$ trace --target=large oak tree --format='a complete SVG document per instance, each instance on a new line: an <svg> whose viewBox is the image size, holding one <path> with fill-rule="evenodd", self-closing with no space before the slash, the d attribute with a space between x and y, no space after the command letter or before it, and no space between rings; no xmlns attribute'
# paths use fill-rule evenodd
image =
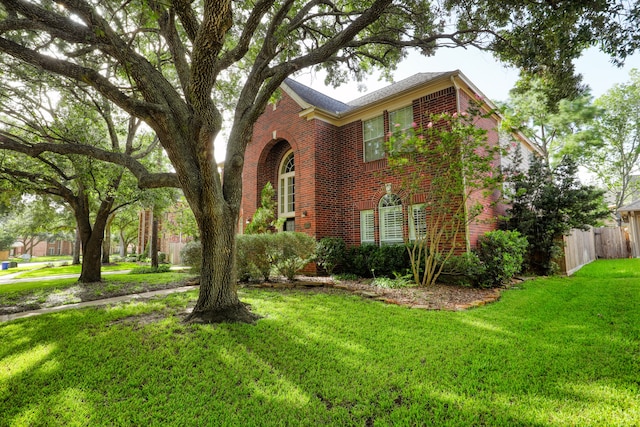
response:
<svg viewBox="0 0 640 427"><path fill-rule="evenodd" d="M180 186L197 220L203 252L200 294L190 318L195 321L237 320L252 321L252 316L238 298L233 277L236 227L242 193L241 180L245 148L251 136L253 124L285 78L308 67L324 66L332 83L344 83L350 74L358 78L375 66L392 70L411 46L429 55L440 45L473 45L497 50L503 58L531 72L545 72L557 78L572 76L571 62L589 42L601 40L620 57L635 48L635 25L628 25L620 5L604 0L523 2L519 1L453 0L442 2L390 0L349 1L337 0L262 0L242 1L220 0L0 0L0 51L19 61L92 87L133 116L143 119L156 133L174 168L175 174L152 174L122 153L104 151L84 146L66 146L64 152L88 155L122 164L136 174L140 187ZM219 173L212 146L223 125L224 116L230 118L223 174ZM60 145L42 149L63 150Z"/></svg>

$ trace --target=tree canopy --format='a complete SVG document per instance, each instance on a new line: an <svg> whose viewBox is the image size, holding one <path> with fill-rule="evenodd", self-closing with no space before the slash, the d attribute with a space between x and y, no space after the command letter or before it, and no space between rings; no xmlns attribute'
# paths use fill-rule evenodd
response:
<svg viewBox="0 0 640 427"><path fill-rule="evenodd" d="M152 128L174 167L172 172L150 170L130 155L117 150L106 150L84 144L23 143L31 150L85 155L126 166L138 179L140 187L180 186L198 222L203 252L200 294L191 318L207 322L222 313L222 318L251 319L237 297L233 278L236 228L242 191L241 184L245 148L251 136L253 125L285 78L308 67L325 67L330 83L345 83L351 76L358 79L376 67L391 71L406 54L406 48L416 48L428 55L441 45L458 46L472 45L494 50L500 58L522 68L525 72L544 74L559 82L573 79L573 61L585 47L597 43L620 60L637 47L637 6L618 0L522 2L517 0L498 2L486 0L450 0L443 2L416 2L396 0L347 1L341 0L258 0L247 2L224 0L132 0L0 0L0 51L7 67L19 68L27 64L42 73L60 76L78 86L89 87L130 115L139 118ZM222 176L213 152L213 141L222 129L224 116L231 117ZM0 143L7 143L6 137L0 136Z"/></svg>
<svg viewBox="0 0 640 427"><path fill-rule="evenodd" d="M587 91L583 94L572 99L566 98L556 102L549 93L547 86L541 78L527 80L525 87L518 87L510 92L510 97L502 109L505 116L502 126L508 130L516 129L526 135L535 146L545 161L549 165L558 163L565 152L564 147L574 145L576 141L587 141L595 139L592 124L601 110L592 104L592 98Z"/></svg>
<svg viewBox="0 0 640 427"><path fill-rule="evenodd" d="M640 194L640 183L637 177L640 172L640 99L640 71L633 69L630 74L630 82L616 85L595 101L595 105L601 109L601 113L592 125L592 132L593 138L583 138L575 140L564 150L573 154L584 167L594 174L597 184L606 190L611 197L614 205L618 208L629 202Z"/></svg>

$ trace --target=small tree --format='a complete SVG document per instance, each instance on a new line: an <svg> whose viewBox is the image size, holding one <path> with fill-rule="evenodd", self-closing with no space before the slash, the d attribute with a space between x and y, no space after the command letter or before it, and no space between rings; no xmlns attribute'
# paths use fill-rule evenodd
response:
<svg viewBox="0 0 640 427"><path fill-rule="evenodd" d="M486 130L477 125L477 120L488 117L475 107L468 112L458 113L443 113L430 116L428 124L423 128L414 127L408 131L389 135L387 146L388 162L393 176L401 178L403 191L408 204L409 223L413 226L413 242L407 245L413 277L417 285L426 286L434 284L447 260L465 245L463 238L466 227L482 213L484 208L473 196L482 192L493 192L500 181L493 164L499 153L499 148L488 143Z"/></svg>
<svg viewBox="0 0 640 427"><path fill-rule="evenodd" d="M562 250L561 237L569 234L573 228L585 229L590 225L594 225L608 214L603 198L603 191L591 186L582 185L577 178L577 164L569 157L565 156L557 167L551 168L545 164L543 160L533 156L527 173L516 173L514 179L514 193L512 197L512 206L508 211L508 227L513 230L518 230L529 242L527 258L528 268L536 273L545 275L555 273L558 267L554 260L560 255Z"/></svg>
<svg viewBox="0 0 640 427"><path fill-rule="evenodd" d="M261 205L254 214L251 221L247 226L245 230L246 234L258 234L265 233L276 230L282 226L284 219L277 219L276 214L275 191L271 183L272 182L267 182L261 192Z"/></svg>

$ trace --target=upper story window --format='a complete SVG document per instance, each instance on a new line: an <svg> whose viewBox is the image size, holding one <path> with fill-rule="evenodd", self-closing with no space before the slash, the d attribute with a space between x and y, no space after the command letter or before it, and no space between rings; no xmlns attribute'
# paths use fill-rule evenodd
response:
<svg viewBox="0 0 640 427"><path fill-rule="evenodd" d="M408 106L400 109L389 112L389 120L390 132L402 134L408 133L406 131L412 128L413 120L413 106ZM403 141L402 138L397 138L396 142L394 145L394 149L399 150L402 148Z"/></svg>
<svg viewBox="0 0 640 427"><path fill-rule="evenodd" d="M367 162L383 158L385 153L384 146L384 120L382 115L370 119L363 122L364 155L364 161Z"/></svg>
<svg viewBox="0 0 640 427"><path fill-rule="evenodd" d="M408 106L400 109L389 112L389 123L391 128L390 131L404 131L411 128L413 121L413 110L412 106Z"/></svg>
<svg viewBox="0 0 640 427"><path fill-rule="evenodd" d="M291 150L283 159L279 172L279 208L278 212L280 217L291 217L295 216L295 170L294 155Z"/></svg>

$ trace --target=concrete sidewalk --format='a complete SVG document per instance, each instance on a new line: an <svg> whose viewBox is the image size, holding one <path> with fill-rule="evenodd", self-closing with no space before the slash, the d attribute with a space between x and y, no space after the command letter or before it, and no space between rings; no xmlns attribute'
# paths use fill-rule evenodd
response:
<svg viewBox="0 0 640 427"><path fill-rule="evenodd" d="M126 295L104 299L83 302L64 305L38 309L36 310L20 312L12 314L0 315L0 322L4 322L23 318L37 316L43 314L51 313L65 310L113 304L132 301L138 299L144 299L156 296L161 296L198 289L198 285L186 286L175 288L152 291L136 294Z"/></svg>

